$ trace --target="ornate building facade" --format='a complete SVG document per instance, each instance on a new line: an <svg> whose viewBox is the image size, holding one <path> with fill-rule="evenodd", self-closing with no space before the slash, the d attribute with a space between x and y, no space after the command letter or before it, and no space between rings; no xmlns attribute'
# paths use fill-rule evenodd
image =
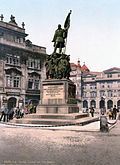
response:
<svg viewBox="0 0 120 165"><path fill-rule="evenodd" d="M24 23L22 23L22 27L18 26L15 20L15 17L11 15L10 21L8 23L3 21L3 15L1 15L0 28L0 107L4 104L6 104L10 108L18 106L26 106L31 102L36 105L38 104L40 97L40 82L46 78L45 62L46 56L46 48L32 44L31 40L26 40L26 37L29 35L25 33Z"/></svg>
<svg viewBox="0 0 120 165"><path fill-rule="evenodd" d="M115 105L119 108L120 108L120 68L112 67L114 68L111 68L102 72L91 72L82 75L82 107L85 108L94 107L98 113L100 109L103 108L107 109L107 110L111 108Z"/></svg>
<svg viewBox="0 0 120 165"><path fill-rule="evenodd" d="M81 93L82 95L81 91L82 93L81 87L82 83L81 85L82 78L82 74L84 73L88 73L89 71L89 70L85 64L82 66L80 64L80 60L78 60L77 64L73 63L70 63L71 69L70 76L70 80L73 81L76 86L76 98L78 101L80 103L82 99L82 96Z"/></svg>
<svg viewBox="0 0 120 165"><path fill-rule="evenodd" d="M71 63L71 69L70 78L76 85L76 99L81 101L79 103L80 110L86 110L86 108L94 107L97 113L98 112L99 112L101 108L109 109L113 107L115 104L119 109L120 107L120 68L115 68L117 67L111 68L102 72L93 72L89 70L85 64L82 66L81 67L80 62L78 59L78 64Z"/></svg>

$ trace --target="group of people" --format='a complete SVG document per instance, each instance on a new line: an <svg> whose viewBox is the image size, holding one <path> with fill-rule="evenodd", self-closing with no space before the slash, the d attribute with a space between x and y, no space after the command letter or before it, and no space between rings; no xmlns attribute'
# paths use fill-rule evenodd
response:
<svg viewBox="0 0 120 165"><path fill-rule="evenodd" d="M24 117L24 108L21 107L21 108L18 107L9 109L7 106L3 106L0 110L1 114L0 121L4 120L2 121L4 122L8 122L8 121L13 119L14 118L20 118Z"/></svg>
<svg viewBox="0 0 120 165"><path fill-rule="evenodd" d="M120 111L116 108L116 104L113 109L111 108L108 113L109 117L109 119L116 120L117 112L118 112Z"/></svg>
<svg viewBox="0 0 120 165"><path fill-rule="evenodd" d="M20 107L16 107L12 108L11 109L6 106L3 106L0 110L1 117L0 115L0 121L7 122L13 119L14 118L18 118L16 119L23 118L25 114L37 113L36 112L36 106L32 105L34 104L29 104L29 106L24 108L22 107L18 108Z"/></svg>
<svg viewBox="0 0 120 165"><path fill-rule="evenodd" d="M93 107L88 108L90 109L86 108L86 111L83 112L87 113L91 113L91 116L94 117L94 115L95 111Z"/></svg>
<svg viewBox="0 0 120 165"><path fill-rule="evenodd" d="M119 112L119 109L115 107L117 106L115 104L114 107L110 109L108 113L106 112L105 108L102 108L100 112L101 115L105 115L107 113L109 117L109 119L110 119L114 120L112 119L116 120L117 112ZM87 107L86 112L86 113L90 113L93 118L94 116L95 111L93 107L91 107L88 109Z"/></svg>

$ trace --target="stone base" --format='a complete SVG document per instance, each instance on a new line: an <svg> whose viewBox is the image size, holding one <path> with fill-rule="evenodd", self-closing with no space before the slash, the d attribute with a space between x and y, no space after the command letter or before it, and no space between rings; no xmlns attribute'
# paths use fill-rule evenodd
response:
<svg viewBox="0 0 120 165"><path fill-rule="evenodd" d="M77 113L63 114L47 113L43 114L33 114L25 115L25 117L20 119L14 119L10 121L10 123L19 124L30 124L43 125L47 126L46 125L58 126L58 125L62 126L60 125L78 124L82 122L82 123L85 122L90 122L91 118L89 120L88 114L84 113ZM93 121L93 118L92 119Z"/></svg>
<svg viewBox="0 0 120 165"><path fill-rule="evenodd" d="M43 81L41 84L41 94L40 103L38 107L37 108L37 112L38 114L48 113L62 114L77 113L79 112L79 108L76 103L76 99L75 95L76 91L76 87L72 81L67 79L50 79Z"/></svg>
<svg viewBox="0 0 120 165"><path fill-rule="evenodd" d="M79 118L87 118L88 116L88 114L79 114L79 108L76 103L76 99L75 95L76 91L76 87L72 81L67 79L60 79L62 80L56 79L52 79L50 80L46 80L42 82L40 88L41 94L40 99L40 103L37 108L36 115L34 114L28 115L23 119L19 119L11 121L13 123L32 124L52 125L64 125L80 123Z"/></svg>
<svg viewBox="0 0 120 165"><path fill-rule="evenodd" d="M37 109L37 113L40 114L49 113L62 114L77 113L79 112L79 107L75 104L71 104L73 105L39 105Z"/></svg>

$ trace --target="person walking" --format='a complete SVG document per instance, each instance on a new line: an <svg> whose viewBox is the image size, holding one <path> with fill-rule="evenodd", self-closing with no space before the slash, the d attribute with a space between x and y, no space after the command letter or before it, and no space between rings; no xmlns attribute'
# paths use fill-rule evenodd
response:
<svg viewBox="0 0 120 165"><path fill-rule="evenodd" d="M31 104L33 103L29 104L28 109L29 109L29 113L32 114L33 112L33 104Z"/></svg>
<svg viewBox="0 0 120 165"><path fill-rule="evenodd" d="M12 120L14 116L14 108L11 108L8 114L9 116L9 120Z"/></svg>
<svg viewBox="0 0 120 165"><path fill-rule="evenodd" d="M4 112L4 117L3 121L5 122L6 120L8 123L9 117L9 111L7 107L5 107Z"/></svg>
<svg viewBox="0 0 120 165"><path fill-rule="evenodd" d="M0 121L1 121L3 117L4 119L5 114L4 113L4 108L6 107L2 107L1 110L1 114Z"/></svg>
<svg viewBox="0 0 120 165"><path fill-rule="evenodd" d="M116 105L114 105L113 112L113 117L116 121L117 110L118 111L116 107Z"/></svg>
<svg viewBox="0 0 120 165"><path fill-rule="evenodd" d="M24 108L22 106L20 109L20 117L23 118L24 116Z"/></svg>
<svg viewBox="0 0 120 165"><path fill-rule="evenodd" d="M33 109L33 113L36 113L36 106L34 106Z"/></svg>
<svg viewBox="0 0 120 165"><path fill-rule="evenodd" d="M109 117L109 121L112 117L112 114L110 110L109 111L108 113Z"/></svg>
<svg viewBox="0 0 120 165"><path fill-rule="evenodd" d="M2 107L2 112L1 110L2 114L0 120L1 121L3 117L3 122L5 122L7 120L8 123L8 108L6 107Z"/></svg>
<svg viewBox="0 0 120 165"><path fill-rule="evenodd" d="M17 107L16 112L16 118L19 119L20 117L20 109L21 108Z"/></svg>
<svg viewBox="0 0 120 165"><path fill-rule="evenodd" d="M94 108L92 108L94 107L90 108L90 112L92 117L94 117Z"/></svg>

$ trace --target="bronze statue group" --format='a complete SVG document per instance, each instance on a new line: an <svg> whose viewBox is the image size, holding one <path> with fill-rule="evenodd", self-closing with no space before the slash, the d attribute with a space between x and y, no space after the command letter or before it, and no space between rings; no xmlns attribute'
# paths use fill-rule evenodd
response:
<svg viewBox="0 0 120 165"><path fill-rule="evenodd" d="M45 63L46 69L46 75L47 79L60 79L64 78L69 79L71 69L70 66L70 55L66 55L65 53L67 40L68 30L70 26L70 19L71 9L70 12L69 12L64 24L64 29L62 29L60 24L59 23L58 28L55 32L52 42L54 42L54 50L52 54L47 56L46 59L46 65ZM57 54L57 48L59 48L59 52ZM64 50L62 53L62 49L64 48Z"/></svg>
<svg viewBox="0 0 120 165"><path fill-rule="evenodd" d="M69 64L70 59L69 55L55 53L49 56L47 56L46 61L46 73L47 79L60 79L65 78L69 79L71 69L70 66L70 62Z"/></svg>

